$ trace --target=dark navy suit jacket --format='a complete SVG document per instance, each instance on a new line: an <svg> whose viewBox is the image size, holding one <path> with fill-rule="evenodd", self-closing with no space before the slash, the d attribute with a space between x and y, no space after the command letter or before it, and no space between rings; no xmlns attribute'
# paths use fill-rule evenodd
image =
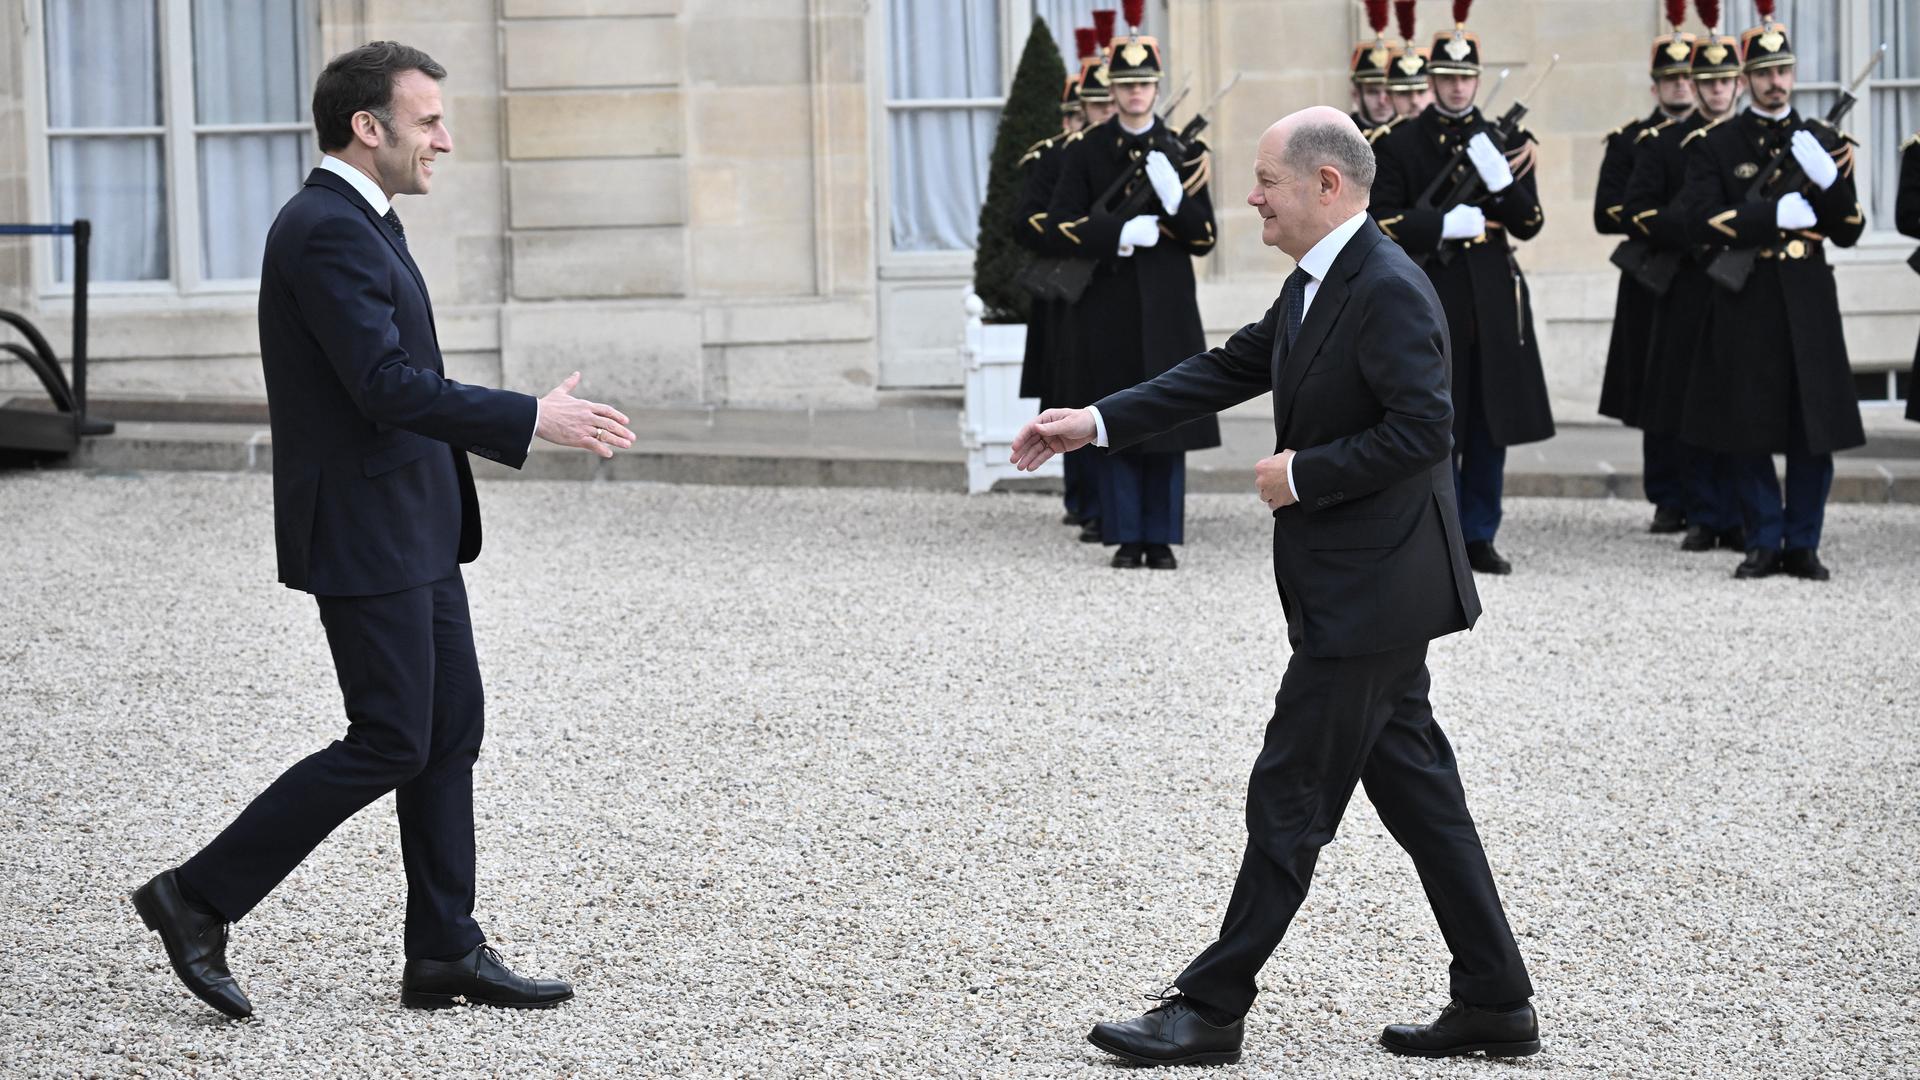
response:
<svg viewBox="0 0 1920 1080"><path fill-rule="evenodd" d="M1449 389L1450 347L1444 312L1426 274L1368 219L1333 259L1290 350L1286 343L1284 301L1213 350L1193 356L1160 376L1097 402L1111 447L1116 449L1272 390L1277 449L1294 447L1293 475L1302 501L1275 511L1274 566L1294 650L1317 658L1357 656L1409 646L1470 627L1481 608L1465 556L1450 461L1453 414Z"/></svg>
<svg viewBox="0 0 1920 1080"><path fill-rule="evenodd" d="M527 456L537 416L537 400L524 394L462 384L445 378L427 288L401 240L344 178L317 168L281 211L267 236L259 301L259 330L272 429L276 543L280 580L290 587L321 595L379 595L448 578L481 550L480 518L467 452L519 468Z"/></svg>

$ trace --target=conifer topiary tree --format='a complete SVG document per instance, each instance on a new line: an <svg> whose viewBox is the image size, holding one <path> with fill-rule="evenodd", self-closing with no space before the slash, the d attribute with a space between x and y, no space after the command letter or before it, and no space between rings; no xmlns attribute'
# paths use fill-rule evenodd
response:
<svg viewBox="0 0 1920 1080"><path fill-rule="evenodd" d="M1030 297L1015 281L1031 255L1013 239L1024 182L1017 162L1031 145L1060 132L1059 99L1067 74L1054 37L1041 17L1035 17L1000 117L990 161L986 194L979 218L973 288L984 304L986 322L1023 322L1027 319Z"/></svg>

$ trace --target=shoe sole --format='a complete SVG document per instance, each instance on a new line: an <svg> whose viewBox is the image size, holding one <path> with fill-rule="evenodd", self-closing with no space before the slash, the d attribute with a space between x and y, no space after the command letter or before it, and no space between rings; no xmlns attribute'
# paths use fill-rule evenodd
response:
<svg viewBox="0 0 1920 1080"><path fill-rule="evenodd" d="M1439 1050L1426 1050L1394 1044L1382 1038L1381 1045L1391 1052L1400 1055L1427 1058L1445 1058L1465 1055L1478 1052L1490 1057L1525 1057L1538 1053L1542 1048L1541 1040L1468 1044Z"/></svg>
<svg viewBox="0 0 1920 1080"><path fill-rule="evenodd" d="M1154 1058L1142 1056L1102 1042L1089 1033L1088 1039L1089 1043L1106 1052L1136 1065L1153 1066L1228 1065L1240 1063L1241 1051L1199 1053L1180 1058Z"/></svg>
<svg viewBox="0 0 1920 1080"><path fill-rule="evenodd" d="M160 936L171 967L181 985L205 1004L231 1019L242 1020L251 1018L251 1012L237 1013L229 1010L228 1006L205 995L187 979L171 945L167 943L165 935L160 933L159 918L152 899L144 886L130 895L130 900L145 927Z"/></svg>
<svg viewBox="0 0 1920 1080"><path fill-rule="evenodd" d="M438 1010L470 1005L497 1008L520 1009L546 1009L553 1008L573 997L571 991L566 996L543 1002L513 1002L493 1000L466 995L437 994L412 991L402 991L400 998L402 1006L413 1009Z"/></svg>

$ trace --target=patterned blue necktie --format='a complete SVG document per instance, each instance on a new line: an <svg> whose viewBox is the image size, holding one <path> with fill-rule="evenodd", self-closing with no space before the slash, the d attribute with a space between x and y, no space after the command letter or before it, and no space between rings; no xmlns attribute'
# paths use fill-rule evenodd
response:
<svg viewBox="0 0 1920 1080"><path fill-rule="evenodd" d="M395 209L391 205L383 218L392 229L403 250L407 248L405 230Z"/></svg>
<svg viewBox="0 0 1920 1080"><path fill-rule="evenodd" d="M1283 290L1286 318L1286 341L1290 353L1301 328L1304 314L1306 285L1313 279L1311 274L1297 266L1286 280Z"/></svg>

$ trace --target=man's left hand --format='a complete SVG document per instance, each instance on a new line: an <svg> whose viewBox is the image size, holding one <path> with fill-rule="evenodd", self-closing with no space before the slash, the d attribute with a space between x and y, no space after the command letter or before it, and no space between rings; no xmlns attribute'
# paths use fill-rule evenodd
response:
<svg viewBox="0 0 1920 1080"><path fill-rule="evenodd" d="M1259 460L1255 466L1257 490L1264 503L1271 509L1277 509L1297 503L1297 496L1288 484L1288 468L1296 452L1291 449L1286 449L1275 455Z"/></svg>

